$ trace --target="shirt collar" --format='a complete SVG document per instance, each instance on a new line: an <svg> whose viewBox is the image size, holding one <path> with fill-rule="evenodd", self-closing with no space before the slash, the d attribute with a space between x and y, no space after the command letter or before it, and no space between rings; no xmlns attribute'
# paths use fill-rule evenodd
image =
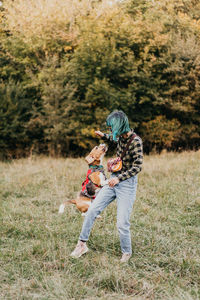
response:
<svg viewBox="0 0 200 300"><path fill-rule="evenodd" d="M89 168L94 169L102 169L103 167L103 165L89 165Z"/></svg>
<svg viewBox="0 0 200 300"><path fill-rule="evenodd" d="M121 140L125 142L125 141L128 142L134 133L133 129L131 129L131 133L129 137L127 138L123 138L123 136L120 137Z"/></svg>

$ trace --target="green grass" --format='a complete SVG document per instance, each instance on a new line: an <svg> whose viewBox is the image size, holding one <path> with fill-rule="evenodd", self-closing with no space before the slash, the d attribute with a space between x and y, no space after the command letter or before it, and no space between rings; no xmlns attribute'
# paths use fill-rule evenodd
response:
<svg viewBox="0 0 200 300"><path fill-rule="evenodd" d="M114 201L102 214L102 218L95 221L89 243L90 252L78 260L73 260L69 255L75 246L81 229L83 218L73 205L69 205L63 215L58 214L59 204L67 198L73 197L79 191L87 170L87 166L83 159L62 159L42 158L24 159L7 163L0 163L0 239L0 299L76 299L110 299L177 299L182 300L199 299L200 273L200 255L199 251L200 227L200 152L187 152L179 154L172 153L145 157L144 168L140 175L137 196L131 220L131 226L133 250L133 255L128 265L120 265L119 260L121 255L118 234L116 227L116 205Z"/></svg>

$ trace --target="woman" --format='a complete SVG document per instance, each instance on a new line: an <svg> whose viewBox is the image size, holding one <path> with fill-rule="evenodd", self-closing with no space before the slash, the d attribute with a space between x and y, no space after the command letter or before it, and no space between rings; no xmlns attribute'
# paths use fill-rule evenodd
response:
<svg viewBox="0 0 200 300"><path fill-rule="evenodd" d="M111 174L111 178L106 186L103 187L98 194L95 200L90 207L84 221L78 243L75 249L71 254L71 256L77 258L87 252L88 250L86 243L88 241L91 229L96 218L110 203L116 199L117 203L117 226L120 238L120 242L122 254L121 262L127 262L131 256L132 253L130 227L130 217L134 201L136 197L137 181L137 175L141 170L143 159L142 140L130 129L128 119L124 112L120 111L113 111L107 118L107 126L109 126L111 130L112 136L105 134L100 131L96 131L95 133L110 144L117 146L117 156L122 156L122 154L129 144L125 154L122 158L122 169L118 172Z"/></svg>

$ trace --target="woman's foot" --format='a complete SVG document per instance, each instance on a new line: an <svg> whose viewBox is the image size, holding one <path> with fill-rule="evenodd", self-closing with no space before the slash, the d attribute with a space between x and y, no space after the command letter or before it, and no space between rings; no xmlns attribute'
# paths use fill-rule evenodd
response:
<svg viewBox="0 0 200 300"><path fill-rule="evenodd" d="M88 248L86 244L86 242L80 241L78 241L77 245L73 252L69 255L74 258L78 258L80 257L87 252L88 252L89 249Z"/></svg>
<svg viewBox="0 0 200 300"><path fill-rule="evenodd" d="M129 258L130 260L131 254L129 253L123 253L122 258L120 260L121 263L125 263L128 262Z"/></svg>

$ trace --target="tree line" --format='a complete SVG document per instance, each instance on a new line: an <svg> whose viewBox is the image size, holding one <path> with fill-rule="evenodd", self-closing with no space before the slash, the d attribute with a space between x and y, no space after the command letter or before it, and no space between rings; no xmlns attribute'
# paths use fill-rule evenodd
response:
<svg viewBox="0 0 200 300"><path fill-rule="evenodd" d="M53 0L49 1L43 0L5 0L0 9L0 151L0 159L17 158L42 153L57 156L76 156L83 155L97 143L93 130L106 130L105 123L106 116L114 109L123 110L128 116L132 127L143 139L145 153L164 149L177 151L198 148L200 143L200 5L198 0L126 0L118 2L89 0L79 1Z"/></svg>

